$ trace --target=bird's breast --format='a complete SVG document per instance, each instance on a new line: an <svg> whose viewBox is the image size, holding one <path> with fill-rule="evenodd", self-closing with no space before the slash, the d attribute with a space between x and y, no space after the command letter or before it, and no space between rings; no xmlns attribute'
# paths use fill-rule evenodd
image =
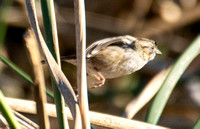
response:
<svg viewBox="0 0 200 129"><path fill-rule="evenodd" d="M131 51L133 50L125 51L124 49L118 48L117 47L113 48L111 46L111 48L103 50L98 53L94 56L90 58L90 65L88 68L88 73L95 74L95 72L99 72L106 78L114 78L130 74L142 68L146 63L137 53L138 52Z"/></svg>

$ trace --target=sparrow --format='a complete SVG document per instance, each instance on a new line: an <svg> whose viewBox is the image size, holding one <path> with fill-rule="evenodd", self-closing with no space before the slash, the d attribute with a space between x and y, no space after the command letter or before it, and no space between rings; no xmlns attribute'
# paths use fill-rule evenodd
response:
<svg viewBox="0 0 200 129"><path fill-rule="evenodd" d="M86 50L86 59L87 75L95 78L99 81L98 82L94 84L93 88L101 87L105 82L105 79L110 79L119 77L127 75L141 69L147 63L155 58L156 54L162 54L160 50L157 47L157 45L155 41L145 38L139 38L133 37L129 35L124 35L126 36L120 36L102 39L95 42L90 45ZM61 61L64 61L70 63L74 65L77 65L76 56L64 56L66 57L61 57Z"/></svg>

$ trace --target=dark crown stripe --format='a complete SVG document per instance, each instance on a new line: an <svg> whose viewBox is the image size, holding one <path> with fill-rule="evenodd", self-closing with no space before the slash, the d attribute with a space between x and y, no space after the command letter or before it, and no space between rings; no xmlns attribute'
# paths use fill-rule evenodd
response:
<svg viewBox="0 0 200 129"><path fill-rule="evenodd" d="M110 44L109 46L116 46L124 48L134 48L134 41L130 44L126 44L122 42L118 42Z"/></svg>

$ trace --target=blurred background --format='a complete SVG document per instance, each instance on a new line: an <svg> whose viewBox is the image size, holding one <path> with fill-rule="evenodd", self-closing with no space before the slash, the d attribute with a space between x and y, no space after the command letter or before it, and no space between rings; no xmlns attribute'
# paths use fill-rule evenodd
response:
<svg viewBox="0 0 200 129"><path fill-rule="evenodd" d="M139 94L144 87L156 74L174 63L200 32L200 0L112 0L85 0L87 32L87 46L97 40L108 37L123 35L130 35L141 38L143 37L155 40L163 54L158 56L139 71L127 76L114 79L106 80L105 85L97 89L90 89L89 94L90 110L121 116L127 104ZM185 129L192 128L195 122L200 115L200 57L198 56L187 69L176 86L159 121L159 125L180 129ZM25 10L23 0L0 0L0 22L4 22L6 26L5 39L1 43L0 53L1 53L27 73L32 76L32 68L23 37L25 31L30 27ZM75 54L76 47L75 44L75 32L74 19L73 0L56 0L55 2L58 31L60 50L60 55L63 56ZM29 99L33 99L30 85L9 68L0 61L0 88L6 97L11 97ZM62 62L62 69L74 87L76 85L76 67L72 65ZM144 121L145 115L151 104L151 101L133 119ZM50 81L49 72L46 65L43 65L46 79L46 85L48 89L52 89ZM37 11L42 31L44 32L40 7L40 2L37 0ZM4 28L0 28L1 33ZM49 97L49 102L53 102Z"/></svg>

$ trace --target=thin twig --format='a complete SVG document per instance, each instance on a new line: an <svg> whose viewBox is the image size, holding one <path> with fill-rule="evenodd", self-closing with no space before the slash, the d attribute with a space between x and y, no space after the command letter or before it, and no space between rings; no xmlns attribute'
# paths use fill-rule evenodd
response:
<svg viewBox="0 0 200 129"><path fill-rule="evenodd" d="M45 106L44 106L46 102L45 85L44 76L40 60L41 60L38 46L37 46L35 38L33 32L30 30L29 29L25 36L26 44L27 47L29 51L31 59L33 65L34 77L34 97L37 104L36 103L37 109L38 122L40 126L40 128L47 129L51 128L50 127L49 124L49 120L47 115L46 113Z"/></svg>
<svg viewBox="0 0 200 129"><path fill-rule="evenodd" d="M168 129L170 128L153 125L147 123L134 120L130 120L125 118L109 115L95 112L90 111L88 115L90 116L91 124L99 126L108 128L121 129ZM34 101L22 100L23 99L6 98L7 103L8 103L13 110L26 113L35 114L36 112L35 106L35 102ZM47 110L48 115L52 117L56 117L56 112L55 105L51 104L46 104ZM67 117L69 120L73 120L72 116L68 107L65 108L65 109L67 116Z"/></svg>
<svg viewBox="0 0 200 129"><path fill-rule="evenodd" d="M84 0L74 0L74 9L75 15L76 33L76 40L77 48L76 46L77 60L77 81L78 87L79 101L79 105L81 113L82 123L82 127L85 129L90 129L90 123L88 114L89 110L88 101L87 84L86 73L86 56L85 58L86 52L86 33L85 14L85 7Z"/></svg>

